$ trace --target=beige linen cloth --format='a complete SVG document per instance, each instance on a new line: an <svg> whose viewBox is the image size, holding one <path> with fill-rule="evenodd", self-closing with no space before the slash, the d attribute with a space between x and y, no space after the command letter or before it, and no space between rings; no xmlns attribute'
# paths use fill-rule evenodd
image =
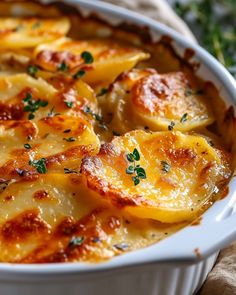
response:
<svg viewBox="0 0 236 295"><path fill-rule="evenodd" d="M236 294L236 242L228 247L222 250L213 269L208 276L207 280L198 294L201 295L232 295ZM197 42L195 38L187 26L175 13L165 0L104 0L105 2L109 2L117 5L122 6L134 11L140 12L145 15L157 20L182 33L188 38L194 42Z"/></svg>

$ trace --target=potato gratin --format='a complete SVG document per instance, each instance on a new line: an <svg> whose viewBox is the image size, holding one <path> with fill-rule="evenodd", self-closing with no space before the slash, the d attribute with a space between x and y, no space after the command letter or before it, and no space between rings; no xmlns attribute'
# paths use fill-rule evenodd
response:
<svg viewBox="0 0 236 295"><path fill-rule="evenodd" d="M224 196L233 170L233 143L227 140L229 132L233 132L234 116L225 107L212 84L201 81L195 76L193 67L175 53L165 38L154 44L148 38L148 33L137 35L132 28L111 27L95 18L85 18L69 9L67 14L63 16L64 7L50 5L45 8L35 3L10 3L0 2L0 9L0 164L0 261L20 263L71 262L80 261L97 262L153 244L193 222L215 201ZM19 6L23 17L14 16Z"/></svg>

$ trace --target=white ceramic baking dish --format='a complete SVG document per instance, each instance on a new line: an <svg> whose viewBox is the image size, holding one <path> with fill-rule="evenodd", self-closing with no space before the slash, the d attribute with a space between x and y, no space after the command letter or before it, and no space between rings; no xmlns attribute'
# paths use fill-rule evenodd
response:
<svg viewBox="0 0 236 295"><path fill-rule="evenodd" d="M152 246L117 257L104 263L96 264L69 263L61 264L23 265L8 264L4 263L0 264L0 295L38 295L47 294L54 295L91 294L104 295L109 294L116 295L120 294L185 295L193 294L199 289L213 265L220 249L236 238L236 180L234 176L230 183L228 196L215 203L204 215L200 225L188 227ZM201 65L197 73L202 79L212 81L217 87L227 105L232 105L236 110L236 82L228 72L210 55L200 47L187 41L179 34L159 23L136 13L111 5L106 4L99 1L85 0L69 0L68 2L84 14L95 12L101 17L113 24L117 24L123 21L142 26L148 26L154 40L163 35L171 36L175 50L181 55L186 48L192 48L195 52L194 60L198 61ZM48 0L40 2L49 3L54 1Z"/></svg>

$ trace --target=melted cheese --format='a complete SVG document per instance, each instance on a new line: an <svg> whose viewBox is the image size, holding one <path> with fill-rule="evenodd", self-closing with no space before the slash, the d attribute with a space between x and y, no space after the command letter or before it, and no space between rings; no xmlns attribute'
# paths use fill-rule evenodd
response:
<svg viewBox="0 0 236 295"><path fill-rule="evenodd" d="M141 41L149 39L146 30L141 38L129 25L125 31L120 27L114 28L96 20L71 14L65 17L60 5L45 6L37 3L0 2L0 33L1 40L0 49L0 261L19 263L69 262L74 261L97 262L148 246L176 232L202 213L217 198L226 191L225 186L231 174L230 158L224 149L234 146L230 135L226 142L218 134L233 134L235 120L230 109L224 118L222 101L215 106L215 93L207 91L208 87L196 78L192 72L175 53L165 40L155 44ZM127 174L126 168L135 164L127 160L127 153L133 152L136 147L141 158L135 162L136 167L145 169L146 174L136 186L133 178L137 170ZM162 130L166 132L147 133L139 129ZM86 51L93 61L87 61L81 54ZM119 133L126 135L110 140ZM45 166L38 169L39 161ZM180 122L183 114L187 120ZM171 125L174 131L168 131ZM11 16L17 13L18 17ZM212 124L215 119L217 124Z"/></svg>
<svg viewBox="0 0 236 295"><path fill-rule="evenodd" d="M80 162L83 156L91 154L95 154L98 152L100 143L90 123L83 118L58 115L53 117L47 117L42 119L37 122L27 121L1 121L0 124L0 177L6 179L26 177L30 177L36 173L35 168L28 164L30 160L38 160L45 157L48 173L58 171L64 172L63 169L68 167L79 169ZM30 148L25 148L24 144L29 144ZM17 137L17 141L13 140Z"/></svg>
<svg viewBox="0 0 236 295"><path fill-rule="evenodd" d="M121 73L132 68L140 61L149 57L149 54L145 53L141 50L135 48L122 46L112 41L94 40L78 41L62 39L51 44L44 44L37 47L34 53L35 59L35 63L45 70L50 71L56 71L62 62L66 63L71 73L75 73L80 69L85 69L86 73L82 79L90 84L94 84L107 82L111 82ZM88 65L81 56L80 54L85 51L90 52L95 61Z"/></svg>
<svg viewBox="0 0 236 295"><path fill-rule="evenodd" d="M149 68L145 70L134 70L120 77L105 97L104 100L109 102L110 107L113 111L114 115L111 123L118 132L123 133L133 129L146 126L150 129L155 131L160 130L168 130L168 126L172 126L175 130L186 131L206 126L213 123L214 119L213 115L208 105L206 97L203 95L202 90L197 89L192 77L186 76L183 72L178 72L163 74L159 74ZM186 114L186 120L182 121L183 114Z"/></svg>
<svg viewBox="0 0 236 295"><path fill-rule="evenodd" d="M228 179L230 172L227 161L221 156L220 152L210 146L205 139L199 136L185 135L179 132L170 132L146 133L140 130L129 133L122 137L117 137L109 144L104 145L97 156L91 157L85 157L82 163L82 172L85 184L90 190L96 192L99 197L108 201L112 204L125 210L132 214L141 218L150 218L169 223L184 221L196 217L203 205L210 201L213 193L218 191L218 186ZM141 179L139 184L135 186L132 178L137 174L134 172L130 174L126 170L132 163L127 160L127 154L132 153L135 148L139 151L141 159L135 164L141 166L146 172L146 179Z"/></svg>
<svg viewBox="0 0 236 295"><path fill-rule="evenodd" d="M70 21L66 18L44 19L33 17L29 18L0 18L0 27L1 47L10 48L18 48L31 47L35 46L44 42L50 42L54 40L58 39L64 36L68 32L70 27Z"/></svg>
<svg viewBox="0 0 236 295"><path fill-rule="evenodd" d="M0 260L4 261L30 263L35 262L53 262L80 261L89 261L94 262L107 259L124 252L134 250L144 246L148 243L157 241L183 226L182 224L172 226L166 225L161 226L157 223L149 221L140 221L124 214L118 210L106 207L94 199L88 197L87 193L80 184L80 179L77 175L49 174L40 177L36 180L10 184L0 195ZM71 245L71 241L75 237L84 238L82 245L75 246Z"/></svg>
<svg viewBox="0 0 236 295"><path fill-rule="evenodd" d="M48 104L40 108L34 112L34 121L55 113L71 115L75 116L80 115L85 115L84 108L89 107L94 112L98 112L97 101L93 90L81 80L69 80L69 83L64 77L56 79L50 80L50 84L41 78L35 79L26 74L20 74L8 75L4 72L0 77L0 94L1 98L0 105L0 120L11 119L27 119L30 112L24 109L29 103L24 100L29 93L32 97L32 100L35 102L40 99ZM93 121L91 116L86 117L92 121Z"/></svg>

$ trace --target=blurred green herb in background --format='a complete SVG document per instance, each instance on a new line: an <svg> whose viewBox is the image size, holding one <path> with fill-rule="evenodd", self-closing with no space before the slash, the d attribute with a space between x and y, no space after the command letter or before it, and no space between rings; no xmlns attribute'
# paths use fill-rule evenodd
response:
<svg viewBox="0 0 236 295"><path fill-rule="evenodd" d="M218 59L229 71L236 79L236 0L202 0L176 1L174 0L174 7L177 13L186 21L198 40L200 44Z"/></svg>

